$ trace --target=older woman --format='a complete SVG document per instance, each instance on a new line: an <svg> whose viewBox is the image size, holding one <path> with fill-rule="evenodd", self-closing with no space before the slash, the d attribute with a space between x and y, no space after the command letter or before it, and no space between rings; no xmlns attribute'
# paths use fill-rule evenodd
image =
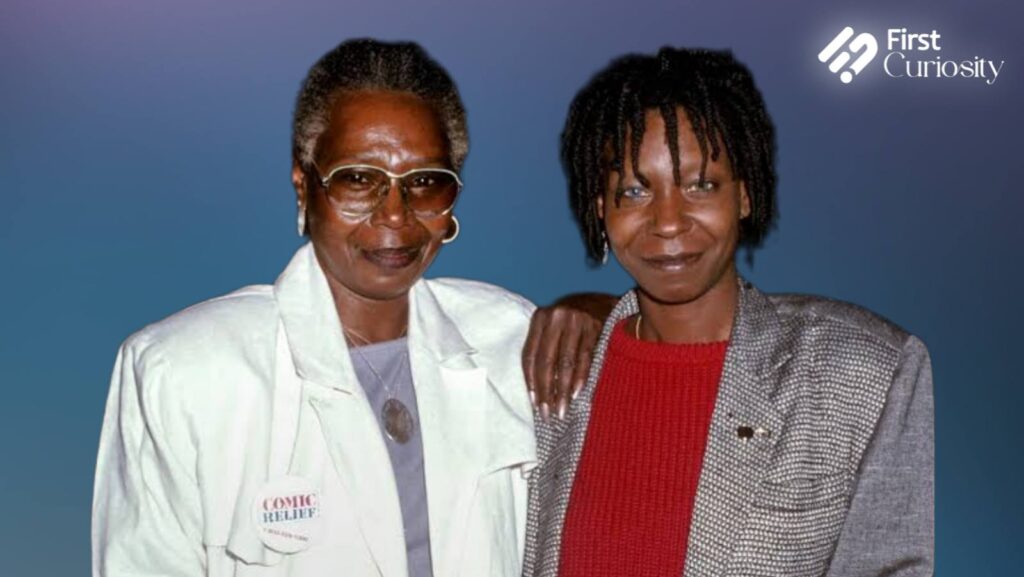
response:
<svg viewBox="0 0 1024 577"><path fill-rule="evenodd" d="M931 575L933 554L933 423L930 363L922 341L860 307L816 297L764 294L736 274L737 247L756 248L775 221L774 126L748 70L727 52L664 48L656 55L623 56L598 73L573 101L561 143L573 206L591 258L602 260L610 249L638 285L621 299L605 326L587 384L572 403L565 421L538 422L539 465L531 477L530 525L524 574L537 577L700 576ZM538 402L551 402L548 389L540 389Z"/></svg>
<svg viewBox="0 0 1024 577"><path fill-rule="evenodd" d="M462 185L459 172L468 151L465 113L455 86L445 71L416 45L361 40L343 43L316 63L303 83L295 109L292 177L298 205L298 230L309 237L273 286L254 286L196 305L142 330L123 343L116 363L99 450L93 520L94 575L235 576L330 575L404 577L519 574L524 539L527 489L524 475L535 462L532 412L519 359L533 307L528 301L495 286L457 279L424 280L422 276L442 245L456 239L460 225L452 212ZM550 332L580 336L563 354L570 358L588 347L577 323Z"/></svg>

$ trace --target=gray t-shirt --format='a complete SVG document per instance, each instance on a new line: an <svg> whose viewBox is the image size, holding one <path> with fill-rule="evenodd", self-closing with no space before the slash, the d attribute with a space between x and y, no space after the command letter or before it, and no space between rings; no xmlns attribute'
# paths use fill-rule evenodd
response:
<svg viewBox="0 0 1024 577"><path fill-rule="evenodd" d="M432 577L427 501L425 484L422 439L420 432L418 411L409 361L407 338L371 344L351 351L350 356L358 379L377 418L390 458L398 491L405 532L409 577ZM388 391L408 408L415 423L414 432L406 443L401 444L388 437L384 429L382 410L388 398ZM368 361L380 378L367 365Z"/></svg>

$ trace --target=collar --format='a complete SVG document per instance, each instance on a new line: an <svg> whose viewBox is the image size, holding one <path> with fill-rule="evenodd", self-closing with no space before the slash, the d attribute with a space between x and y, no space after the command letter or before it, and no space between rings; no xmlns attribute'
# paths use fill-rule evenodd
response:
<svg viewBox="0 0 1024 577"><path fill-rule="evenodd" d="M735 361L742 370L753 377L760 378L771 374L788 359L793 349L791 339L786 336L792 332L786 330L783 322L769 298L741 276L738 280L739 286L738 306L731 331L727 362ZM619 321L639 312L638 298L636 289L632 289L622 297L609 317L608 326L612 326Z"/></svg>
<svg viewBox="0 0 1024 577"><path fill-rule="evenodd" d="M348 392L358 385L352 378L351 361L342 328L327 281L311 243L307 243L297 251L274 285L274 293L297 374L304 379L325 386ZM413 286L410 292L409 346L422 348L443 364L466 362L465 358L476 352L465 339L453 320L447 315L427 281L420 279Z"/></svg>

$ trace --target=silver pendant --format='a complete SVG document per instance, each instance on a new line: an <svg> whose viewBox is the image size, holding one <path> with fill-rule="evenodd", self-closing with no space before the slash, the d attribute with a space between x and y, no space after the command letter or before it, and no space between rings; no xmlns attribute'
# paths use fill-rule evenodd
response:
<svg viewBox="0 0 1024 577"><path fill-rule="evenodd" d="M389 398L382 407L382 414L385 432L390 439L400 444L404 444L409 441L415 429L415 423L411 414L407 407L400 400L393 398Z"/></svg>

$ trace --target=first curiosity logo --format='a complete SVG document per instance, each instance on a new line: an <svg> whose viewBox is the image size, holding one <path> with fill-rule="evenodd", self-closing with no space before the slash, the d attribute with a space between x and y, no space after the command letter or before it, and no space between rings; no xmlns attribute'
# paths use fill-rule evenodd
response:
<svg viewBox="0 0 1024 577"><path fill-rule="evenodd" d="M891 78L908 79L942 79L959 78L983 80L988 86L995 83L1005 62L976 56L969 58L946 57L943 51L945 40L937 30L926 32L912 32L905 28L891 28L886 31L886 55L880 60L884 73ZM878 56L879 44L875 36L867 32L856 33L852 27L845 27L818 53L818 61L827 64L831 73L838 74L842 83L849 84Z"/></svg>

